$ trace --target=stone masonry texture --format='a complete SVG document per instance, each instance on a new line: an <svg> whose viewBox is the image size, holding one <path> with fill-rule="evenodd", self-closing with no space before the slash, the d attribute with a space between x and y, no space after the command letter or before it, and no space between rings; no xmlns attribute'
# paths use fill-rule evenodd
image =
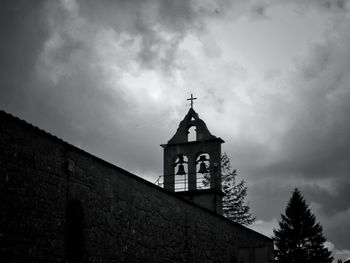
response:
<svg viewBox="0 0 350 263"><path fill-rule="evenodd" d="M124 170L106 162L48 133L4 112L0 112L0 262L168 262L235 262L239 248L267 248L268 257L271 258L272 243L271 239L230 221L221 216L183 199ZM83 212L83 246L81 258L77 260L67 260L66 213L67 205L72 199L80 202ZM250 262L256 262L252 256Z"/></svg>

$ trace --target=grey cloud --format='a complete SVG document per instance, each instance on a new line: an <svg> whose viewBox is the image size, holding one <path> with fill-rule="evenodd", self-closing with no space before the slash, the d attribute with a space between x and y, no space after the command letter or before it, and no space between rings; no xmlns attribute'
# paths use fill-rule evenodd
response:
<svg viewBox="0 0 350 263"><path fill-rule="evenodd" d="M117 32L125 32L133 36L135 40L139 39L141 46L138 56L140 63L146 68L160 67L168 71L170 66L173 61L178 44L188 31L201 24L202 18L195 11L191 1L160 1L156 0L148 1L138 1L105 1L104 3L93 1L79 1L81 9L80 15L90 21L100 26L111 27Z"/></svg>
<svg viewBox="0 0 350 263"><path fill-rule="evenodd" d="M348 84L350 80L347 70L350 66L349 45L339 44L350 42L346 34L340 43L336 40L323 47L317 48L308 65L304 66L300 69L301 75L297 75L294 82L295 88L294 98L296 109L290 109L292 113L290 117L290 128L282 141L285 149L284 158L279 162L280 169L289 169L310 176L316 177L333 175L342 176L348 174L350 165L350 158L347 153L350 146L350 124L347 119L350 114L350 91ZM313 73L307 73L310 69Z"/></svg>
<svg viewBox="0 0 350 263"><path fill-rule="evenodd" d="M344 181L340 181L336 186L334 193L330 193L326 190L314 185L315 186L304 186L302 190L305 194L306 198L321 205L320 212L327 216L333 216L339 213L344 212L350 208L349 198L348 200L349 194L350 182Z"/></svg>
<svg viewBox="0 0 350 263"><path fill-rule="evenodd" d="M327 236L331 242L335 243L338 249L347 248L349 239L343 233L348 233L350 226L345 220L350 207L349 180L350 164L349 150L350 146L350 108L349 103L350 99L349 76L350 59L349 30L344 21L344 25L339 27L334 35L329 38L327 42L321 45L314 46L309 56L300 59L285 88L289 89L287 95L278 96L278 101L270 99L270 105L279 113L277 118L286 118L284 136L274 138L274 143L277 143L278 154L270 152L266 143L266 151L251 159L241 160L245 170L249 172L248 177L254 181L248 190L252 203L252 209L264 219L279 218L277 211L283 212L289 196L289 192L296 186L301 189L308 202L320 204L320 208L316 213L317 217L322 220ZM252 148L257 147L251 141ZM274 125L273 118L269 125ZM331 185L326 184L331 181Z"/></svg>
<svg viewBox="0 0 350 263"><path fill-rule="evenodd" d="M22 98L26 96L28 92L27 85L33 81L34 67L36 59L42 49L42 45L48 34L47 29L43 23L44 17L44 8L43 1L36 1L32 4L27 1L9 1L1 1L0 16L0 69L0 89L1 93L0 100L0 104L9 107L14 104L24 108Z"/></svg>
<svg viewBox="0 0 350 263"><path fill-rule="evenodd" d="M349 7L349 1L347 0L321 0L323 1L318 1L321 6L327 9L336 10L347 10Z"/></svg>

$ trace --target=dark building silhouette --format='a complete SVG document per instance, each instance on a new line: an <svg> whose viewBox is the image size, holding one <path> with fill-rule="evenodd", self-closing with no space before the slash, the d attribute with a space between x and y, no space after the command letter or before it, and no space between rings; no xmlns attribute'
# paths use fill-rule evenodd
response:
<svg viewBox="0 0 350 263"><path fill-rule="evenodd" d="M254 231L228 220L220 215L220 169L215 168L220 162L220 144L224 141L211 135L194 110L190 110L174 137L164 146L165 158L165 189L164 189L69 144L62 140L7 113L0 111L0 262L202 262L232 262L257 263L270 262L272 250L272 240ZM208 169L211 176L211 185L209 189L198 189L191 174L194 170L194 161L199 169ZM175 176L174 162L176 162L176 173L186 174L186 168L179 172L179 166L185 164L186 158L188 167L188 183L185 189L175 192L175 182L169 175ZM189 143L183 140L189 124L197 126L197 141ZM187 156L179 159L179 154Z"/></svg>

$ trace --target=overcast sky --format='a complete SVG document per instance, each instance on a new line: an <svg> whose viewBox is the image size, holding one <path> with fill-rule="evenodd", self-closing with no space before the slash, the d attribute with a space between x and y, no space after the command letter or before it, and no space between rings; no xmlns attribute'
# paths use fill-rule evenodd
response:
<svg viewBox="0 0 350 263"><path fill-rule="evenodd" d="M253 228L270 236L295 187L299 188L324 228L324 233L337 258L350 257L350 120L350 1L342 0L286 1L252 0L214 0L82 1L69 0L55 1L8 1L0 3L0 108L38 126L91 153L151 181L155 181L162 172L162 150L159 145L169 141L190 106L186 100L192 92L197 98L194 108L213 134L225 140L223 148L242 179L246 180L252 212L258 219Z"/></svg>

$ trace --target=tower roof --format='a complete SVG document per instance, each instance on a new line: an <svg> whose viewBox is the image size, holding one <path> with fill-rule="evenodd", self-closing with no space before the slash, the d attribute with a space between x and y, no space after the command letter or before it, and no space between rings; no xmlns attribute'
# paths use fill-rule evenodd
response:
<svg viewBox="0 0 350 263"><path fill-rule="evenodd" d="M202 119L199 118L199 116L192 107L191 107L188 112L184 118L180 123L178 128L175 134L168 142L168 144L188 143L188 129L194 126L196 127L197 137L197 141L219 140L222 144L224 142L222 139L215 136L210 133L205 123Z"/></svg>

